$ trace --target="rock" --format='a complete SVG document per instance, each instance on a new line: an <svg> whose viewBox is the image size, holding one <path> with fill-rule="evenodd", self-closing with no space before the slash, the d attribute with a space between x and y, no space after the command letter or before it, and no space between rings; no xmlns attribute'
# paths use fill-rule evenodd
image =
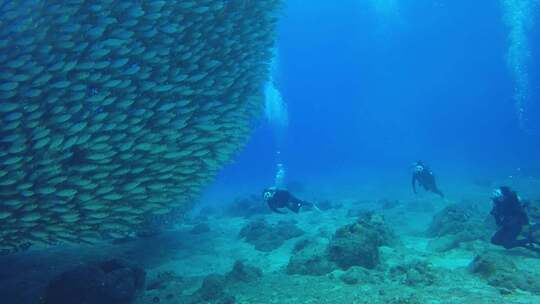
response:
<svg viewBox="0 0 540 304"><path fill-rule="evenodd" d="M359 200L351 204L349 204L350 208L346 209L347 211L346 217L352 217L357 218L367 216L365 215L370 214L374 213L370 211L366 211L366 208L370 208L372 206L373 202L369 200Z"/></svg>
<svg viewBox="0 0 540 304"><path fill-rule="evenodd" d="M293 251L293 253L296 253L302 250L313 243L313 241L309 239L302 239L298 241L294 244Z"/></svg>
<svg viewBox="0 0 540 304"><path fill-rule="evenodd" d="M174 282L183 282L184 279L176 274L175 272L171 271L166 271L158 274L156 277L149 281L146 287L146 290L151 290L162 289L166 287L169 283Z"/></svg>
<svg viewBox="0 0 540 304"><path fill-rule="evenodd" d="M324 275L338 268L346 270L354 266L361 266L370 269L375 268L379 263L379 246L387 245L386 246L398 244L399 240L391 230L387 228L382 217L374 214L363 212L355 223L342 227L336 231L329 244L327 245L308 240L301 240L295 244L292 255L287 266L287 274L315 275Z"/></svg>
<svg viewBox="0 0 540 304"><path fill-rule="evenodd" d="M431 264L424 261L415 261L403 264L391 268L389 272L390 278L394 281L396 281L400 284L414 287L417 286L428 286L433 284L436 280L436 274Z"/></svg>
<svg viewBox="0 0 540 304"><path fill-rule="evenodd" d="M493 275L498 271L506 271L510 269L517 267L508 257L490 252L487 252L476 256L469 266L469 271L475 274L477 274L485 278L487 278Z"/></svg>
<svg viewBox="0 0 540 304"><path fill-rule="evenodd" d="M208 224L206 223L200 223L193 226L193 228L188 232L191 234L195 234L197 235L207 233L211 231L211 230Z"/></svg>
<svg viewBox="0 0 540 304"><path fill-rule="evenodd" d="M329 246L329 256L330 260L335 262L339 267L345 270L353 266L360 266L371 269L376 267L379 262L379 255L378 246L376 240L376 235L371 231L367 231L358 225L357 224L353 224L339 229L334 236Z"/></svg>
<svg viewBox="0 0 540 304"><path fill-rule="evenodd" d="M401 245L401 242L392 229L387 226L384 218L382 215L369 212L363 212L357 219L357 223L369 230L376 232L378 246L388 246L392 247Z"/></svg>
<svg viewBox="0 0 540 304"><path fill-rule="evenodd" d="M508 257L503 255L490 252L486 252L475 257L469 266L469 271L472 273L477 275L486 280L489 285L505 290L509 292L518 289L536 293L540 292L540 280L537 275L527 270L520 270L514 262Z"/></svg>
<svg viewBox="0 0 540 304"><path fill-rule="evenodd" d="M340 276L340 279L345 283L350 285L363 284L373 284L381 282L383 279L380 274L376 274L362 267L356 266L352 266L354 267L349 268L345 273Z"/></svg>
<svg viewBox="0 0 540 304"><path fill-rule="evenodd" d="M317 276L324 275L331 272L337 268L336 264L329 260L326 245L310 241L302 240L296 244L293 254L290 258L286 269L286 273L291 275L293 274Z"/></svg>
<svg viewBox="0 0 540 304"><path fill-rule="evenodd" d="M207 301L214 300L222 298L225 294L224 292L226 281L224 276L215 274L211 274L204 278L202 285L197 293L203 300Z"/></svg>
<svg viewBox="0 0 540 304"><path fill-rule="evenodd" d="M281 221L276 224L276 232L284 241L287 240L294 238L299 237L305 234L305 231L302 230L296 226L296 222L292 221Z"/></svg>
<svg viewBox="0 0 540 304"><path fill-rule="evenodd" d="M248 283L256 281L260 279L263 275L262 270L258 268L253 266L247 265L240 261L236 261L232 269L226 276L227 282L235 283L236 282L241 282Z"/></svg>
<svg viewBox="0 0 540 304"><path fill-rule="evenodd" d="M249 265L245 265L242 261L236 261L231 271L225 275L213 274L206 276L203 280L201 287L186 300L187 303L194 304L206 303L213 304L231 304L236 302L235 298L227 293L226 289L229 284L235 284L240 282L247 283L253 282L259 280L262 276L262 271L258 268Z"/></svg>
<svg viewBox="0 0 540 304"><path fill-rule="evenodd" d="M434 215L433 219L427 231L427 235L430 237L439 237L449 235L456 235L468 230L470 234L475 234L474 237L480 237L483 235L479 232L479 228L484 225L479 217L474 217L475 214L479 214L479 211L470 206L459 205L457 204L453 204L448 206L441 211Z"/></svg>
<svg viewBox="0 0 540 304"><path fill-rule="evenodd" d="M143 269L120 260L116 259L94 264L82 265L71 270L64 272L50 282L46 291L44 304L126 304L132 303L141 294L144 289L146 273Z"/></svg>
<svg viewBox="0 0 540 304"><path fill-rule="evenodd" d="M392 231L385 226L384 220L381 216L369 213L364 213L355 223L339 228L334 235L328 247L328 251L329 259L334 262L341 268L345 270L353 266L361 266L370 269L375 268L379 263L379 246L397 244L399 241Z"/></svg>
<svg viewBox="0 0 540 304"><path fill-rule="evenodd" d="M427 235L436 238L430 242L429 246L433 251L440 252L444 252L455 248L466 242L485 239L490 235L490 231L488 230L484 219L478 216L481 212L470 206L454 204L448 206L434 216L432 221L427 231Z"/></svg>
<svg viewBox="0 0 540 304"><path fill-rule="evenodd" d="M434 252L439 252L439 253L448 251L455 248L459 246L459 241L456 237L456 236L451 235L448 235L440 237L430 240L428 244L427 249Z"/></svg>
<svg viewBox="0 0 540 304"><path fill-rule="evenodd" d="M230 295L225 292L227 281L225 276L216 274L210 274L204 278L201 286L190 298L188 302L191 304L209 303L210 304L232 304L236 302L234 297Z"/></svg>
<svg viewBox="0 0 540 304"><path fill-rule="evenodd" d="M239 236L244 239L249 243L255 246L256 250L268 252L279 248L286 240L303 235L305 232L297 227L294 223L282 221L272 225L263 220L257 220L249 223L241 229Z"/></svg>

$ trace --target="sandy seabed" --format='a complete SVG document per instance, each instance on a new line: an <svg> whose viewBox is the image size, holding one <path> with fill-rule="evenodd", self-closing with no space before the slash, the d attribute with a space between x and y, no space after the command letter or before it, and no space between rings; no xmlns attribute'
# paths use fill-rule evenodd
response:
<svg viewBox="0 0 540 304"><path fill-rule="evenodd" d="M187 299L199 289L204 278L210 274L227 274L237 261L259 268L264 274L253 282L236 282L225 287L225 293L234 297L236 303L401 303L455 304L460 303L540 303L540 293L516 289L511 290L491 285L483 278L470 272L469 265L477 255L488 252L504 255L515 264L517 273L523 269L540 276L540 256L520 249L506 250L494 246L482 240L464 242L449 250L442 252L431 250L429 245L432 240L425 233L435 214L450 204L484 201L483 216L488 217L489 203L485 203L490 188L470 187L455 200L440 198L426 194L416 197L409 194L400 196L398 202L390 208L381 208L381 199L395 199L396 195L372 196L367 192L357 196L353 193L325 194L325 199L337 203L338 207L322 211L310 210L296 214L256 214L249 218L226 215L216 212L195 216L190 220L152 238L139 239L119 244L106 244L98 246L55 247L44 250L33 250L0 258L0 296L3 303L38 303L49 280L60 272L85 262L116 257L138 263L147 270L147 283L166 273L169 280L155 288L149 289L137 300L137 304L163 303L172 304L190 303ZM349 284L340 279L346 271L337 270L321 276L287 275L286 268L295 245L299 240L308 239L329 240L338 228L355 221L354 213L360 210L370 210L383 216L388 226L395 231L401 242L401 246L380 248L381 263L376 269L369 270L369 275L383 279ZM263 219L272 225L284 221L291 221L306 234L287 240L279 248L269 251L259 251L239 236L240 229L255 219ZM430 283L412 284L386 277L389 269L412 261L419 261L431 265ZM201 224L207 225L208 231L193 233L192 228ZM528 195L540 198L536 186L528 190ZM202 301L199 303L220 303L209 301Z"/></svg>

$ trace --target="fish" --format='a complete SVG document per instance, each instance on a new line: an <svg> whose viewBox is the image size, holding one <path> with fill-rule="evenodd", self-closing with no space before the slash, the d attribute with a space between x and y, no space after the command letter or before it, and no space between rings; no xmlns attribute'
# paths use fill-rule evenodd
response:
<svg viewBox="0 0 540 304"><path fill-rule="evenodd" d="M260 0L234 10L225 10L223 0L187 1L115 1L101 0L89 4L83 1L57 2L32 10L8 1L0 9L0 139L0 247L15 251L27 242L42 244L61 242L96 243L102 235L118 237L137 230L146 218L168 214L176 208L187 210L204 185L210 183L218 170L240 150L251 132L250 123L264 104L263 93L254 89L263 85L268 76L267 64L271 59L278 18L274 18L283 0Z"/></svg>

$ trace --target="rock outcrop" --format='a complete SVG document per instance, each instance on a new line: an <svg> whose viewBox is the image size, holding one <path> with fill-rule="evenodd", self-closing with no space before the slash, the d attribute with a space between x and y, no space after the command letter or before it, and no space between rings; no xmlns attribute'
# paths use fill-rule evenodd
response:
<svg viewBox="0 0 540 304"><path fill-rule="evenodd" d="M131 304L144 291L146 274L143 269L120 260L111 260L98 263L82 265L71 270L64 272L50 282L46 290L44 301L45 304Z"/></svg>

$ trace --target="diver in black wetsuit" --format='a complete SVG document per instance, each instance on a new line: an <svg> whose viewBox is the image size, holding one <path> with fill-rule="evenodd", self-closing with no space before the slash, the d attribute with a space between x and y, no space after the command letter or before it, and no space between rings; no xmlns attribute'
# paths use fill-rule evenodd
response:
<svg viewBox="0 0 540 304"><path fill-rule="evenodd" d="M412 177L412 187L415 194L417 193L416 186L417 181L426 191L435 193L439 195L444 198L444 194L439 190L436 184L435 178L432 171L421 161L417 161L414 165L414 171Z"/></svg>
<svg viewBox="0 0 540 304"><path fill-rule="evenodd" d="M517 194L508 187L504 186L494 189L492 200L494 205L491 211L499 230L491 237L491 243L497 245L502 246L507 249L518 247L522 247L540 252L540 248L535 247L533 241L530 237L523 239L518 239L518 238L524 227L529 225L529 219L524 207Z"/></svg>
<svg viewBox="0 0 540 304"><path fill-rule="evenodd" d="M301 207L307 206L310 207L315 207L315 205L311 203L301 200L292 195L289 191L275 188L268 188L263 191L263 197L266 202L271 210L276 213L283 214L287 213L278 209L282 208L286 208L290 210L295 213L298 213Z"/></svg>

